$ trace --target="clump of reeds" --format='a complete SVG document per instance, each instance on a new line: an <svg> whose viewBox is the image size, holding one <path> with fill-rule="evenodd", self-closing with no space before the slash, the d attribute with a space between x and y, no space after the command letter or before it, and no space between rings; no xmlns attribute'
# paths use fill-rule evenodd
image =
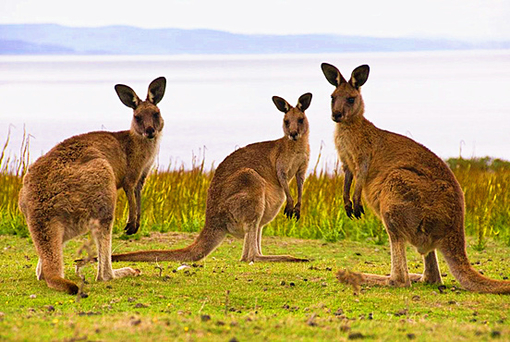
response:
<svg viewBox="0 0 510 342"><path fill-rule="evenodd" d="M20 157L12 156L6 152L9 144L11 131L9 127L7 138L0 154L0 234L15 234L23 236L28 236L28 230L25 222L18 208L18 195L22 185L22 178L27 169L30 155L29 154L30 136L24 131L22 143L20 150Z"/></svg>
<svg viewBox="0 0 510 342"><path fill-rule="evenodd" d="M466 216L466 231L468 235L473 235L477 237L477 248L482 249L485 247L485 241L488 236L495 237L504 241L510 246L510 162L499 159L486 158L474 158L470 159L454 158L447 160L455 175L461 185L465 196Z"/></svg>
<svg viewBox="0 0 510 342"><path fill-rule="evenodd" d="M366 215L360 220L350 220L344 212L342 196L343 186L343 176L339 166L318 168L319 160L305 181L301 220L288 219L281 213L265 229L265 235L287 236L310 239L323 239L327 241L336 241L342 239L363 241L370 240L376 243L383 243L388 239L383 226L378 218L366 208ZM170 165L166 170L155 170L148 177L142 194L142 234L152 231L177 231L196 232L202 229L205 219L205 210L207 191L214 172L206 169L204 159L195 157L190 170L179 164ZM460 183L465 194L466 204L466 231L468 235L477 236L477 248L483 248L487 237L493 237L504 241L510 246L510 162L489 158L468 160L459 158L447 161ZM10 138L8 138L0 156L0 234L13 234L28 235L26 225L17 205L18 194L29 160L29 137L25 136L19 159L5 155ZM121 232L126 222L127 212L127 203L123 192L119 191L114 232ZM290 186L296 199L295 180Z"/></svg>

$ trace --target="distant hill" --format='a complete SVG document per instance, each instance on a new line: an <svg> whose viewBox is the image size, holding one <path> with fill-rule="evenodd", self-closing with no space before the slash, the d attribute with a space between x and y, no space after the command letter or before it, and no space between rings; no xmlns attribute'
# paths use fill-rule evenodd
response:
<svg viewBox="0 0 510 342"><path fill-rule="evenodd" d="M402 38L383 38L319 34L299 35L245 35L205 29L190 30L176 29L145 29L127 26L111 26L95 28L83 28L68 27L52 24L29 24L25 25L0 25L0 54L13 54L17 55L30 54L74 54L161 55L184 54L263 54L286 53L325 53L379 51L457 50L462 49L497 49L510 48L510 42L487 42L475 43L453 40Z"/></svg>

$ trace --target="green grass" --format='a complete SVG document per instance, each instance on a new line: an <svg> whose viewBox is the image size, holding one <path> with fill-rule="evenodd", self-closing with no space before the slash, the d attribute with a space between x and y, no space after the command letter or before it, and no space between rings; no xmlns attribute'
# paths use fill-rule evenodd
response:
<svg viewBox="0 0 510 342"><path fill-rule="evenodd" d="M178 263L115 263L114 267L133 266L143 271L140 277L118 279L104 283L94 281L96 264L86 265L82 271L87 282L84 288L89 297L79 299L50 289L35 277L37 258L30 239L7 234L0 237L0 340L19 340L100 341L113 340L136 341L146 340L209 341L266 341L333 341L360 338L377 341L397 341L464 340L473 341L510 340L510 303L508 296L470 293L459 289L440 257L440 264L446 287L418 284L406 289L375 287L364 287L359 295L354 295L351 288L339 283L335 278L335 271L340 268L383 274L388 273L390 268L389 247L350 241L329 242L276 237L264 237L263 249L266 254L287 254L314 259L307 263L256 263L251 265L239 262L242 246L241 241L229 238L207 259L184 270L177 271ZM469 247L468 252L475 267L491 277L499 279L510 276L510 248L499 242L488 240L486 250L479 251ZM119 252L157 248L174 248L190 244L195 233L153 233L148 237L128 241L115 238L112 246ZM77 257L77 250L88 238L72 240L65 248L66 278L81 282L74 273L73 259ZM410 271L421 272L423 266L420 256L410 248L408 254Z"/></svg>
<svg viewBox="0 0 510 342"><path fill-rule="evenodd" d="M304 188L302 211L302 218L298 221L286 219L284 215L279 215L265 229L265 236L284 236L308 239L320 239L332 242L341 240L366 241L382 244L387 243L387 235L379 219L369 209L362 220L349 220L343 209L342 193L343 185L343 174L336 171L328 172L315 168L307 177ZM205 218L205 210L207 190L214 173L206 169L203 161L195 160L190 171L179 165L172 165L165 171L154 171L148 178L143 190L142 201L142 225L144 229L138 234L146 234L152 231L163 232L173 231L188 232L196 232L202 229ZM510 162L483 158L481 159L451 159L447 161L460 183L465 194L466 204L466 234L476 237L476 245L479 250L485 248L486 239L490 237L503 242L510 246ZM18 195L29 156L26 148L22 149L23 158L11 160L0 154L0 234L14 234L28 237L27 227L17 205ZM126 222L128 206L123 191L119 191L114 232L121 232ZM290 187L295 199L296 197L295 180Z"/></svg>

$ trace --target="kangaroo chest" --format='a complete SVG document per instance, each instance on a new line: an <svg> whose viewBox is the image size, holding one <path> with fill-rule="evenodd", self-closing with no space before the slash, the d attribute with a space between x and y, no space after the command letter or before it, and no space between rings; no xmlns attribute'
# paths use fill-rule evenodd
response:
<svg viewBox="0 0 510 342"><path fill-rule="evenodd" d="M360 147L358 142L350 136L349 132L345 132L337 130L335 137L335 144L337 151L339 157L342 163L346 165L354 173L359 167L357 161Z"/></svg>

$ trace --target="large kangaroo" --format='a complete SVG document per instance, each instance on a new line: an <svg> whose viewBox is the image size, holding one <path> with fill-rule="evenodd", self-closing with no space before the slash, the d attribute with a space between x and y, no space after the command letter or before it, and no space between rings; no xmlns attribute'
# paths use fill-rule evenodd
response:
<svg viewBox="0 0 510 342"><path fill-rule="evenodd" d="M466 253L464 229L464 197L460 186L448 166L438 157L425 147L404 136L379 129L364 117L364 103L359 89L367 80L369 73L368 65L359 66L352 73L350 80L346 81L336 67L323 62L322 70L328 81L336 88L332 94L332 119L336 122L335 143L345 174L343 197L347 216L360 218L364 211L361 201L362 191L366 201L383 222L389 236L391 251L391 272L389 277L370 274L360 274L361 283L409 287L412 281L421 281L437 285L442 282L435 251L437 249L443 254L452 273L463 287L471 291L490 293L510 293L510 281L493 280L483 276L471 266ZM423 256L424 266L424 274L408 274L405 250L406 242L412 243ZM350 189L353 178L356 182L351 203L350 196ZM339 279L343 278L343 273L339 272Z"/></svg>
<svg viewBox="0 0 510 342"><path fill-rule="evenodd" d="M96 242L99 259L97 279L104 281L131 275L135 275L139 272L129 267L113 270L111 263L111 235L118 188L124 188L129 204L129 218L126 230L128 234L136 233L140 224L140 192L158 150L160 133L163 127L163 120L157 105L164 95L166 80L161 76L150 84L146 101L141 101L132 89L124 85L116 85L115 89L121 101L127 106L133 108L134 112L130 131L116 132L93 132L72 137L57 145L33 164L25 175L19 197L19 205L26 219L30 233L39 257L36 273L38 280L45 279L49 287L72 294L78 293L78 286L71 281L64 279L63 264L63 243L90 230Z"/></svg>
<svg viewBox="0 0 510 342"><path fill-rule="evenodd" d="M227 233L239 238L244 238L244 243L241 261L307 261L287 255L262 255L261 240L263 227L277 215L286 198L287 202L284 213L290 218L294 216L299 220L304 180L309 158L309 124L304 112L310 105L312 94L308 93L301 96L296 107L292 107L282 98L274 96L273 101L278 109L285 113L283 129L285 136L277 140L251 144L232 153L218 166L208 191L205 226L194 242L189 247L173 250L151 250L112 255L112 261L197 261L206 257L223 241ZM291 196L288 183L295 176L297 181L298 197L296 205Z"/></svg>

